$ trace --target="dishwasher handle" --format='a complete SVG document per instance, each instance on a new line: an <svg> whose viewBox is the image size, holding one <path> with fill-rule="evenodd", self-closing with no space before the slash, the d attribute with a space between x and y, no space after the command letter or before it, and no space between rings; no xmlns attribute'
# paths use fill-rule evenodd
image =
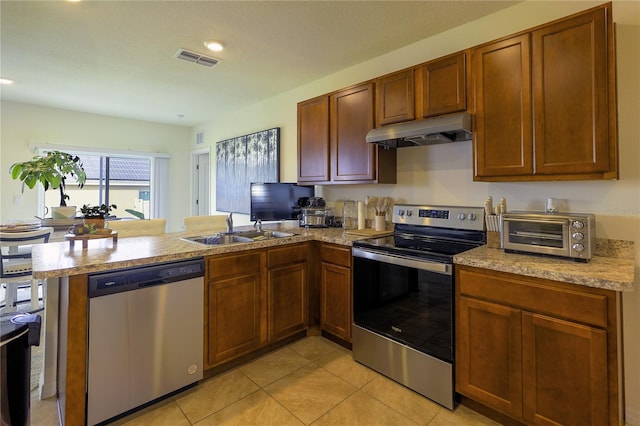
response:
<svg viewBox="0 0 640 426"><path fill-rule="evenodd" d="M201 258L184 261L125 269L88 275L88 297L93 298L137 289L156 285L160 285L204 276L204 260Z"/></svg>

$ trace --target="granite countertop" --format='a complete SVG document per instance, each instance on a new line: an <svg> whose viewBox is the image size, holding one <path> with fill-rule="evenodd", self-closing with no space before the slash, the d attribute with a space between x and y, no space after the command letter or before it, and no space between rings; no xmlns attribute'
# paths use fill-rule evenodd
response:
<svg viewBox="0 0 640 426"><path fill-rule="evenodd" d="M277 238L246 243L238 243L216 246L208 246L180 239L184 237L202 235L203 233L178 232L152 236L119 238L115 245L111 238L90 240L85 250L78 241L72 250L68 241L34 245L32 260L34 278L42 279L98 272L175 261L204 256L270 247L314 240L351 246L353 241L369 237L347 233L341 228L303 228L293 225L264 225L264 230L280 230L298 234L292 237ZM236 231L254 230L251 226L236 227Z"/></svg>
<svg viewBox="0 0 640 426"><path fill-rule="evenodd" d="M617 291L633 291L635 265L633 241L597 239L595 254L588 263L576 262L569 259L523 254L507 253L503 250L484 246L461 253L453 257L456 264L558 281Z"/></svg>
<svg viewBox="0 0 640 426"><path fill-rule="evenodd" d="M340 228L301 228L296 225L264 225L264 230L278 230L292 232L296 236L217 246L207 246L183 240L182 237L197 236L203 233L176 232L154 236L119 238L116 245L110 238L91 240L85 250L78 242L72 250L68 241L34 245L33 250L33 276L37 279L53 278L127 268L254 249L260 249L308 241L319 241L349 246L356 240L372 237L348 233ZM456 255L453 262L457 264L553 280L618 291L633 291L635 265L633 241L626 241L597 239L595 255L589 263L581 263L566 259L534 255L506 253L502 250L484 246ZM236 227L237 231L254 230L251 226Z"/></svg>

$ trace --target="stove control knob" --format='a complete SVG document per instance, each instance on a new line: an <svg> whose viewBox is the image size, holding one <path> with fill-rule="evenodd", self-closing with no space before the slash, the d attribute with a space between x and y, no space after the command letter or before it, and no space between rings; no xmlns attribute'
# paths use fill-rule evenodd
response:
<svg viewBox="0 0 640 426"><path fill-rule="evenodd" d="M573 225L571 226L577 229L581 229L584 228L584 224L583 222L578 220L574 220L571 225Z"/></svg>
<svg viewBox="0 0 640 426"><path fill-rule="evenodd" d="M412 210L408 210L407 209L406 214L408 217L412 216Z"/></svg>
<svg viewBox="0 0 640 426"><path fill-rule="evenodd" d="M405 211L401 209L398 210L398 214L399 216L403 216L405 215Z"/></svg>
<svg viewBox="0 0 640 426"><path fill-rule="evenodd" d="M573 239L580 241L584 239L584 234L580 232L576 232L572 234Z"/></svg>
<svg viewBox="0 0 640 426"><path fill-rule="evenodd" d="M466 216L464 213L458 213L457 218L460 220L465 220Z"/></svg>
<svg viewBox="0 0 640 426"><path fill-rule="evenodd" d="M572 247L575 251L580 252L581 252L585 250L585 246L584 245L580 243L576 243L575 245L574 243Z"/></svg>
<svg viewBox="0 0 640 426"><path fill-rule="evenodd" d="M468 213L467 215L467 219L471 221L474 221L476 219L476 215L473 213Z"/></svg>

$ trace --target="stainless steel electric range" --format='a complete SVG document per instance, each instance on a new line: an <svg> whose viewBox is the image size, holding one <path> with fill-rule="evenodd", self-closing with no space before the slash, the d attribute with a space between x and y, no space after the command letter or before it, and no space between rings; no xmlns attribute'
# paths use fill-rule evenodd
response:
<svg viewBox="0 0 640 426"><path fill-rule="evenodd" d="M353 358L358 361L450 409L456 406L454 383L454 299L455 289L453 255L485 244L486 238L484 227L484 208L478 207L407 205L395 205L393 211L394 232L392 236L356 241L353 245L353 304L354 320L352 338Z"/></svg>

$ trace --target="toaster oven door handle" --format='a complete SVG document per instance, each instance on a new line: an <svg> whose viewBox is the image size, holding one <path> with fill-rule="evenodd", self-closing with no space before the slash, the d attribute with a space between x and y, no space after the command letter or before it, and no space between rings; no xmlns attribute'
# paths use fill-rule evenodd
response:
<svg viewBox="0 0 640 426"><path fill-rule="evenodd" d="M399 257L371 250L365 250L358 248L353 248L352 251L353 256L395 265L418 269L445 275L452 275L452 268L450 264L445 263L433 262L426 260L407 257Z"/></svg>
<svg viewBox="0 0 640 426"><path fill-rule="evenodd" d="M503 222L520 222L531 223L533 222L547 224L554 224L563 225L567 224L567 220L565 219L546 218L542 219L530 218L525 219L515 218L503 218Z"/></svg>
<svg viewBox="0 0 640 426"><path fill-rule="evenodd" d="M551 234L540 232L538 233L534 232L518 231L514 231L509 234L515 237L521 237L525 238L527 237L532 238L536 238L552 240L562 240L563 238L562 234Z"/></svg>

